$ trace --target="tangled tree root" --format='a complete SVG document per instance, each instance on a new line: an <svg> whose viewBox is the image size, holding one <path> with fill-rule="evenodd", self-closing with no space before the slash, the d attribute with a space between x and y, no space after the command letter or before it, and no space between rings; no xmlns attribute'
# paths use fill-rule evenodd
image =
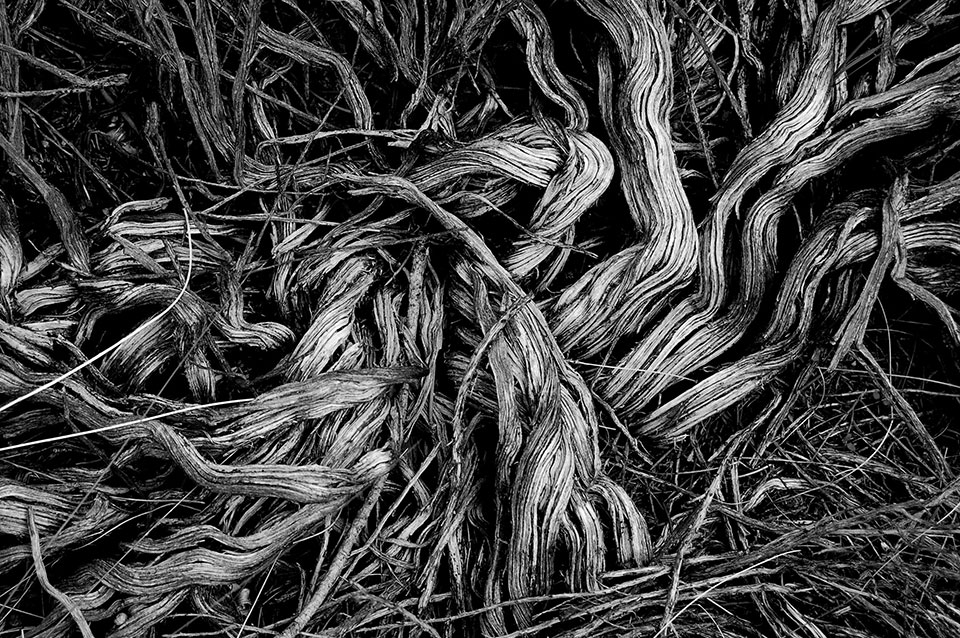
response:
<svg viewBox="0 0 960 638"><path fill-rule="evenodd" d="M0 636L380 635L389 636L960 636L960 485L957 478L957 312L952 305L960 288L960 138L960 13L948 0L842 0L783 2L445 1L222 2L15 0L0 10L0 386Z"/></svg>

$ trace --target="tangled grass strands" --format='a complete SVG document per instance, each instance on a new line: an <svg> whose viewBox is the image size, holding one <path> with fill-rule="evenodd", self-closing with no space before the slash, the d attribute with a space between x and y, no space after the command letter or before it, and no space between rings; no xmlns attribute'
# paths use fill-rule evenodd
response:
<svg viewBox="0 0 960 638"><path fill-rule="evenodd" d="M184 215L185 231L187 242L187 270L182 287L171 303L158 314L144 323L109 347L103 350L72 369L48 382L0 406L0 414L70 378L89 366L108 356L127 342L135 339L138 334L146 331L174 309L189 289L190 279L192 274L193 262L192 258L193 252L189 218L185 211Z"/></svg>
<svg viewBox="0 0 960 638"><path fill-rule="evenodd" d="M68 434L50 438L10 445L0 449L0 453L12 451L34 446L55 444L70 439L117 430L158 420L197 410L223 407L248 403L253 399L234 399L213 404L188 406L177 410L139 419L117 423L90 430Z"/></svg>
<svg viewBox="0 0 960 638"><path fill-rule="evenodd" d="M521 636L952 637L959 634L960 500L956 478L960 269L960 142L954 122L960 112L960 22L949 0L633 1L368 0L192 2L7 2L0 12L0 207L0 633L44 638L224 635Z"/></svg>

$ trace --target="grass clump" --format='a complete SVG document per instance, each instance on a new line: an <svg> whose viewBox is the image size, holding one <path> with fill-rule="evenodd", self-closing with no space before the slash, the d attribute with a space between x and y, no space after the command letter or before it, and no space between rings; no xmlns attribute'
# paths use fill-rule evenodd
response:
<svg viewBox="0 0 960 638"><path fill-rule="evenodd" d="M19 1L0 8L0 336L0 636L569 636L955 636L960 634L957 398L957 328L960 72L957 8L945 0L667 3L562 2L169 2Z"/></svg>

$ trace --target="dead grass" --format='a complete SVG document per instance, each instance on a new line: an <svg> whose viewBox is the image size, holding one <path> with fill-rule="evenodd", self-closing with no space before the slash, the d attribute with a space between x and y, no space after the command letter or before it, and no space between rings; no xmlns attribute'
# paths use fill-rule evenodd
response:
<svg viewBox="0 0 960 638"><path fill-rule="evenodd" d="M525 2L168 2L16 0L0 9L0 295L0 636L524 636L949 637L960 635L960 508L956 299L960 284L959 61L957 7L946 0L703 3Z"/></svg>

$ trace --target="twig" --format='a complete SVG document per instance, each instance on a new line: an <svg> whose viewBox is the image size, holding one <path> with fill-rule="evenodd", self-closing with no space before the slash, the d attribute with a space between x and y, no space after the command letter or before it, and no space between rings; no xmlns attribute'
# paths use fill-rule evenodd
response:
<svg viewBox="0 0 960 638"><path fill-rule="evenodd" d="M75 601L67 595L56 588L50 581L44 565L41 551L39 534L36 525L33 507L27 507L27 515L32 557L37 578L44 590L62 604L73 618L84 638L95 638L81 610Z"/></svg>
<svg viewBox="0 0 960 638"><path fill-rule="evenodd" d="M345 534L325 576L320 582L316 590L295 618L280 635L279 638L294 638L300 634L312 619L332 591L340 575L347 563L361 531L378 499L387 477L382 477L372 487L355 519Z"/></svg>

